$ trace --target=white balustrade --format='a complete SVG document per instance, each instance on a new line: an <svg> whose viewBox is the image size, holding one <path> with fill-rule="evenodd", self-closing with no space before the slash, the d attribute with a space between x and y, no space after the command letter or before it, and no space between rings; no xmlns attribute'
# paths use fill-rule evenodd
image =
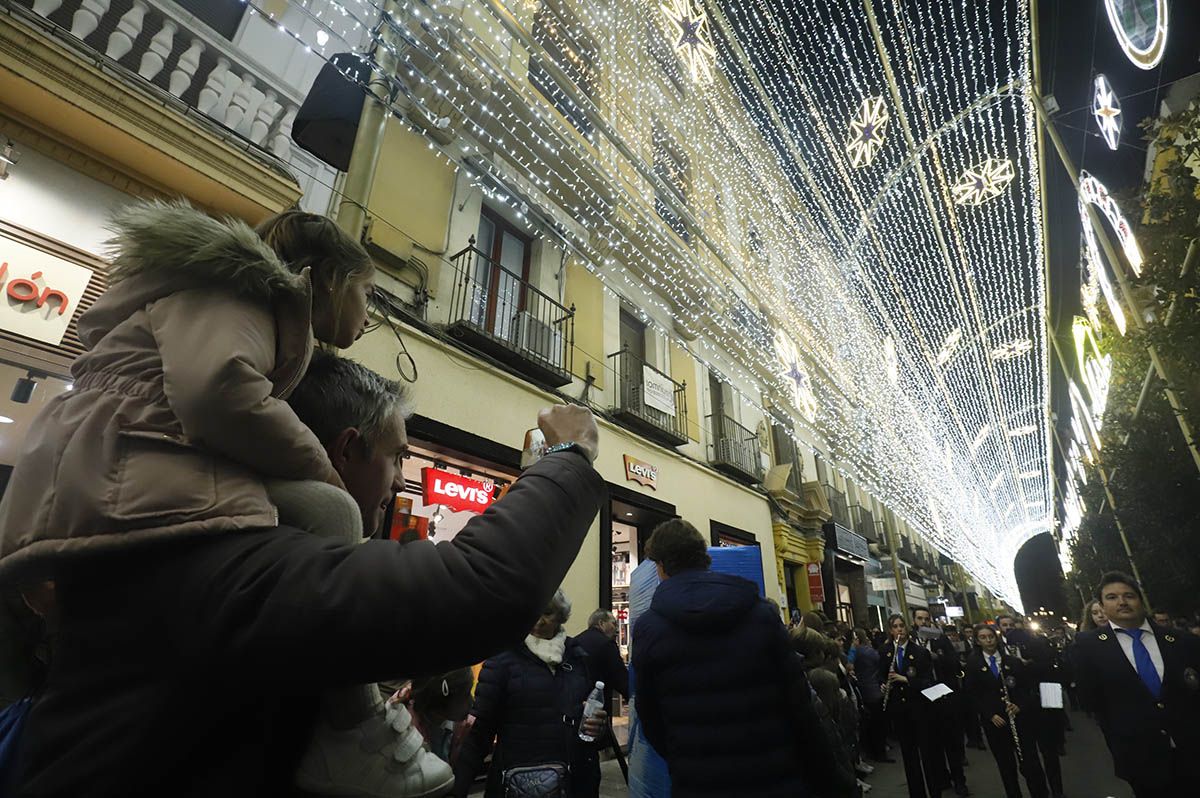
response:
<svg viewBox="0 0 1200 798"><path fill-rule="evenodd" d="M138 72L145 79L152 80L161 72L172 50L174 37L177 30L176 23L166 19L161 30L153 37L147 50L142 57Z"/></svg>
<svg viewBox="0 0 1200 798"><path fill-rule="evenodd" d="M218 104L225 92L226 82L230 72L230 61L223 56L219 56L216 65L207 77L205 85L200 92L197 104L197 110L206 115L214 115Z"/></svg>
<svg viewBox="0 0 1200 798"><path fill-rule="evenodd" d="M233 97L225 114L224 124L236 132L244 119L247 111L253 101L253 91L256 84L255 78L248 74L242 77L241 85L235 91Z"/></svg>
<svg viewBox="0 0 1200 798"><path fill-rule="evenodd" d="M193 82L199 65L201 55L205 50L205 46L199 38L193 38L191 46L179 57L175 68L172 72L169 83L169 90L175 97L181 97L189 89Z"/></svg>
<svg viewBox="0 0 1200 798"><path fill-rule="evenodd" d="M63 0L35 0L32 7L34 12L43 17L47 17L63 5Z"/></svg>
<svg viewBox="0 0 1200 798"><path fill-rule="evenodd" d="M109 10L110 0L83 0L73 16L71 33L79 39L84 39L96 30L100 21Z"/></svg>
<svg viewBox="0 0 1200 798"><path fill-rule="evenodd" d="M114 60L119 60L129 53L143 28L146 14L148 8L144 0L134 0L132 7L120 19L107 44L106 55Z"/></svg>
<svg viewBox="0 0 1200 798"><path fill-rule="evenodd" d="M272 153L283 160L287 160L291 157L292 151L291 129L299 107L289 104L284 115L278 124L272 141L271 148Z"/></svg>
<svg viewBox="0 0 1200 798"><path fill-rule="evenodd" d="M265 94L263 100L259 105L255 118L250 130L249 137L255 144L264 145L274 123L282 109L277 100L277 95L275 91L269 89Z"/></svg>

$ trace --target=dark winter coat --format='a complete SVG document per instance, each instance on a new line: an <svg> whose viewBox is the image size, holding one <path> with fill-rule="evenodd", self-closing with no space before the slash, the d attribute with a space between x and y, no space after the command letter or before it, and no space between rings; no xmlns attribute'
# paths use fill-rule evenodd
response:
<svg viewBox="0 0 1200 798"><path fill-rule="evenodd" d="M570 770L571 795L578 798L598 795L600 777L597 743L584 743L578 735L584 705L596 680L589 671L586 652L580 647L568 640L562 663L553 670L522 644L486 661L479 677L472 714L476 720L456 762L456 795L466 796L474 778L482 769L484 758L496 740L486 791L487 798L499 798L502 794L502 773L509 768L552 763L567 764Z"/></svg>
<svg viewBox="0 0 1200 798"><path fill-rule="evenodd" d="M447 543L379 541L343 545L287 528L186 540L130 549L77 563L58 580L60 627L46 691L33 709L23 735L24 789L0 792L4 795L71 796L287 796L300 758L312 734L319 694L331 687L437 673L481 661L521 639L534 624L576 556L604 495L604 481L581 455L567 452L549 455L527 470L501 500Z"/></svg>
<svg viewBox="0 0 1200 798"><path fill-rule="evenodd" d="M634 630L634 669L637 675L635 702L648 740L667 762L671 774L673 798L711 796L749 798L803 795L799 739L791 686L795 680L795 659L785 630L774 609L757 595L756 585L739 577L696 569L671 576L658 587L649 610L638 621Z"/></svg>
<svg viewBox="0 0 1200 798"><path fill-rule="evenodd" d="M871 704L881 701L881 692L879 674L881 660L878 652L872 647L868 645L858 645L854 666L856 678L864 702Z"/></svg>
<svg viewBox="0 0 1200 798"><path fill-rule="evenodd" d="M589 656L590 669L595 679L605 682L606 706L610 706L614 690L628 700L630 692L628 670L622 658L616 642L599 629L589 628L573 639Z"/></svg>
<svg viewBox="0 0 1200 798"><path fill-rule="evenodd" d="M1200 640L1188 633L1151 624L1164 664L1161 696L1156 700L1125 656L1115 632L1110 625L1080 633L1076 637L1075 657L1079 695L1085 709L1095 713L1112 754L1116 773L1119 777L1150 788L1163 786L1170 778L1173 757L1179 762L1194 763L1200 760L1200 665Z"/></svg>
<svg viewBox="0 0 1200 798"><path fill-rule="evenodd" d="M898 716L909 717L916 713L924 713L929 703L920 695L921 691L933 686L936 682L931 654L910 638L903 647L903 658L899 664L895 663L896 646L894 640L889 641L880 649L879 680L882 690L887 696L886 711L889 717ZM892 670L908 678L907 683L895 682L888 687L888 675Z"/></svg>

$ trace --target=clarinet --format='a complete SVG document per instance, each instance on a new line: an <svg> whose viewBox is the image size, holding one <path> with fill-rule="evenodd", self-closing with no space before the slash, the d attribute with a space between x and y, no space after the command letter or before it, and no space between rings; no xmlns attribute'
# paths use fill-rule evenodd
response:
<svg viewBox="0 0 1200 798"><path fill-rule="evenodd" d="M889 698L893 683L886 678L882 688L883 697L882 706L882 711L886 712ZM889 659L889 666L888 675L895 673L895 664L896 658L894 650L892 655Z"/></svg>
<svg viewBox="0 0 1200 798"><path fill-rule="evenodd" d="M1002 691L1002 696L1005 703L1005 709L1009 724L1017 757L1019 763L1023 765L1023 756L1018 731L1015 724L1016 716L1013 710L1007 685L1006 678L1002 672L1000 680Z"/></svg>

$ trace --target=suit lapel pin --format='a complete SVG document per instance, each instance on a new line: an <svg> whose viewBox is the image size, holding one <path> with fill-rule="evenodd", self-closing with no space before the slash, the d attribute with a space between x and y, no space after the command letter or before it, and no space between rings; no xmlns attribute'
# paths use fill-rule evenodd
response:
<svg viewBox="0 0 1200 798"><path fill-rule="evenodd" d="M1166 642L1171 643L1175 643L1175 639L1173 635L1168 634L1164 636Z"/></svg>
<svg viewBox="0 0 1200 798"><path fill-rule="evenodd" d="M1098 639L1104 641L1108 639L1108 635L1106 633L1103 633L1099 634Z"/></svg>

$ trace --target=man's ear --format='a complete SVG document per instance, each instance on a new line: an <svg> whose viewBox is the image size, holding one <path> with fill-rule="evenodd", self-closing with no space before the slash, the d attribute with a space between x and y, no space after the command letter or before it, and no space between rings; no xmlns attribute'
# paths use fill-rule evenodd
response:
<svg viewBox="0 0 1200 798"><path fill-rule="evenodd" d="M334 469L339 471L353 459L359 457L362 441L362 435L357 428L351 427L342 430L331 442L326 448Z"/></svg>

